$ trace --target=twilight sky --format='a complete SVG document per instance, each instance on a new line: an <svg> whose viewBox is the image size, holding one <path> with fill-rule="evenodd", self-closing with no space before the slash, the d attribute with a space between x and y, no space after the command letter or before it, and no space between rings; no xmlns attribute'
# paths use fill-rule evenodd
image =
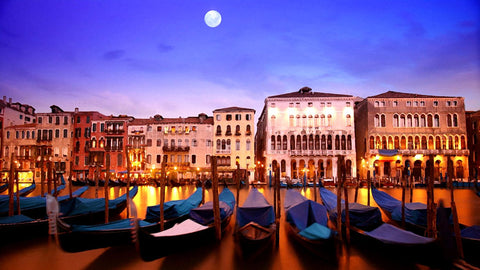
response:
<svg viewBox="0 0 480 270"><path fill-rule="evenodd" d="M465 96L467 110L480 110L480 2L475 0L437 1L410 0L392 1L261 0L184 0L0 0L0 95L34 106L37 112L50 112L49 106L54 104L69 112L77 107L84 111L95 110L108 115L126 114L139 118L160 114L166 117L195 116L203 112L211 116L214 109L236 106L256 109L256 119L260 115L265 97L295 91L307 85L317 92L348 94L365 97L382 93L388 90L432 95ZM219 11L223 17L220 26L211 29L204 23L204 14L211 9Z"/></svg>

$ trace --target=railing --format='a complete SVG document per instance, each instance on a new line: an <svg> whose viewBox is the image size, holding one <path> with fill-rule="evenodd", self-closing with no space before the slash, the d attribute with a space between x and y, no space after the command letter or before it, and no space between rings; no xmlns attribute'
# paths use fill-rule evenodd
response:
<svg viewBox="0 0 480 270"><path fill-rule="evenodd" d="M216 154L231 154L231 149L227 149L221 150L223 149L217 149L216 152Z"/></svg>
<svg viewBox="0 0 480 270"><path fill-rule="evenodd" d="M114 129L112 130L106 130L106 134L111 135L120 135L124 133L126 131L122 129Z"/></svg>
<svg viewBox="0 0 480 270"><path fill-rule="evenodd" d="M162 149L165 152L187 152L191 149L190 148L189 146L183 146L185 147L179 146L163 146Z"/></svg>
<svg viewBox="0 0 480 270"><path fill-rule="evenodd" d="M398 154L403 155L408 155L413 156L418 154L425 155L443 155L464 156L468 156L469 154L469 150L467 149L398 149ZM379 154L379 149L371 149L367 152L371 155L375 155Z"/></svg>

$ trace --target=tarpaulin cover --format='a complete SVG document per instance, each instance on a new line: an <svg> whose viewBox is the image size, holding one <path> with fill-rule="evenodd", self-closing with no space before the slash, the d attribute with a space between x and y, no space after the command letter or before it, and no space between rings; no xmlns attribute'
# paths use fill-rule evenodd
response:
<svg viewBox="0 0 480 270"><path fill-rule="evenodd" d="M386 156L392 156L397 155L398 151L397 149L390 150L388 149L378 149L379 155Z"/></svg>
<svg viewBox="0 0 480 270"><path fill-rule="evenodd" d="M0 224L10 224L17 223L30 222L35 220L31 218L23 215L13 215L15 216L0 217Z"/></svg>
<svg viewBox="0 0 480 270"><path fill-rule="evenodd" d="M169 201L164 203L164 219L170 219L186 215L194 208L198 206L202 200L202 188L198 188L191 196L186 199L182 200L177 200ZM146 220L152 221L153 220L159 220L160 216L160 205L155 205L147 207Z"/></svg>
<svg viewBox="0 0 480 270"><path fill-rule="evenodd" d="M434 241L434 239L426 237L420 236L409 231L404 230L390 224L385 223L377 228L369 232L364 232L368 235L385 243L390 244L426 244Z"/></svg>
<svg viewBox="0 0 480 270"><path fill-rule="evenodd" d="M284 205L285 211L287 211L292 207L309 199L306 198L298 192L292 189L287 189L285 197Z"/></svg>
<svg viewBox="0 0 480 270"><path fill-rule="evenodd" d="M205 225L211 224L214 220L213 206L213 202L209 201L200 207L192 209L190 213L190 217L196 222ZM233 210L235 205L235 198L232 192L228 188L224 188L222 192L219 195L219 200L220 214L221 220L233 214Z"/></svg>
<svg viewBox="0 0 480 270"><path fill-rule="evenodd" d="M266 227L275 222L275 216L273 206L268 203L263 194L259 192L256 188L252 188L249 192L248 196L245 201L243 205L237 209L237 222L239 227L242 227L250 222L254 222L262 226Z"/></svg>
<svg viewBox="0 0 480 270"><path fill-rule="evenodd" d="M382 223L381 212L377 207L368 206L356 203L349 203L349 217L351 225L361 229L367 229L376 227ZM336 220L337 214L337 197L334 193L327 189L322 187L320 190L320 195L324 204L326 207L332 220ZM345 201L343 200L341 201L342 205L342 222L345 222L346 215L345 214Z"/></svg>
<svg viewBox="0 0 480 270"><path fill-rule="evenodd" d="M121 219L123 220L119 220L107 223L102 224L90 225L71 225L72 231L99 231L118 230L122 230L129 229L133 228L134 222L133 224L133 219ZM139 222L139 226L142 227L152 225L152 223L140 220Z"/></svg>
<svg viewBox="0 0 480 270"><path fill-rule="evenodd" d="M332 232L329 228L318 223L314 223L308 227L300 232L299 234L304 237L312 240L316 240L327 239L331 237L332 233Z"/></svg>
<svg viewBox="0 0 480 270"><path fill-rule="evenodd" d="M463 237L475 239L480 239L480 225L475 225L466 228L461 231L461 236Z"/></svg>
<svg viewBox="0 0 480 270"><path fill-rule="evenodd" d="M70 211L66 213L64 212L65 215L71 216L105 211L105 198L98 198L94 199L88 198L80 198L76 197L74 207ZM123 195L113 200L109 200L109 209L115 209L117 206L119 204L126 201L126 194ZM138 190L138 186L134 186L129 192L130 199L132 198L137 194Z"/></svg>

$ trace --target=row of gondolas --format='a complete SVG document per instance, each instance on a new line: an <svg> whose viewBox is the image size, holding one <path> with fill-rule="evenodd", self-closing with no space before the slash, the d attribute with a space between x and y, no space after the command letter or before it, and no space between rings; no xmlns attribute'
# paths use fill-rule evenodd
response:
<svg viewBox="0 0 480 270"><path fill-rule="evenodd" d="M47 211L53 211L61 214L56 215L56 231L61 248L68 252L76 252L119 245L126 245L138 240L140 254L143 260L150 261L190 248L203 245L215 240L214 213L212 201L202 204L202 188L197 188L195 192L186 199L164 202L164 230L160 231L160 205L148 206L145 219L129 218L98 224L104 218L106 199L89 199L79 197L88 187L83 187L73 192L73 197L67 196L59 197L55 200L52 196L20 197L20 205L23 215L7 216L8 196L2 195L0 199L0 230L2 237L19 235L44 234L49 230ZM425 237L427 208L423 203L407 203L404 208L406 228L401 228L402 213L402 203L385 192L372 187L372 195L379 208L360 204L353 202L348 204L349 228L352 244L365 245L371 250L386 255L400 256L404 259L426 264L443 264L453 262L455 250L451 227L449 209L438 209L439 216L446 216L448 230L438 234L443 237L437 238ZM322 203L318 203L305 197L295 189L286 190L283 207L286 215L286 225L291 237L310 251L331 259L336 259L339 242L338 229L332 224L337 224L337 195L322 186L319 193ZM242 206L237 207L234 234L237 241L245 254L258 254L265 250L270 250L275 241L276 224L274 208L255 187L251 187L249 193ZM479 259L474 254L480 250L480 226L462 226L461 237L466 260L475 265L479 265ZM222 232L228 227L235 208L235 195L225 186L219 196L219 203ZM120 214L127 206L127 193L108 202L108 207L111 217ZM345 201L341 200L342 235L346 230ZM130 199L136 195L138 187L133 187L128 191ZM388 222L383 222L380 208L388 218Z"/></svg>

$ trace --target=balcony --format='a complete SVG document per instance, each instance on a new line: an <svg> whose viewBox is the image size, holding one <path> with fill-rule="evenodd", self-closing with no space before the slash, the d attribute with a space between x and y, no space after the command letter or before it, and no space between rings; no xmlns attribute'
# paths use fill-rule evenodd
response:
<svg viewBox="0 0 480 270"><path fill-rule="evenodd" d="M108 129L107 131L106 129L106 134L109 135L123 135L125 131L123 130L125 129Z"/></svg>
<svg viewBox="0 0 480 270"><path fill-rule="evenodd" d="M469 154L469 150L465 149L399 149L398 152L399 155L412 156L419 154L427 156L430 155L435 155L456 156L468 156ZM379 149L370 149L367 153L371 155L375 155L379 154Z"/></svg>
<svg viewBox="0 0 480 270"><path fill-rule="evenodd" d="M220 149L217 149L216 152L216 154L231 154L231 149L222 149L224 150Z"/></svg>
<svg viewBox="0 0 480 270"><path fill-rule="evenodd" d="M184 170L189 169L190 165L190 163L188 162L167 162L167 167L171 169L175 167L177 167L177 170Z"/></svg>
<svg viewBox="0 0 480 270"><path fill-rule="evenodd" d="M185 147L179 146L163 146L162 149L165 152L187 152L191 149L190 148L189 146L183 146Z"/></svg>
<svg viewBox="0 0 480 270"><path fill-rule="evenodd" d="M123 147L119 146L106 146L105 149L105 151L122 151L124 150Z"/></svg>

